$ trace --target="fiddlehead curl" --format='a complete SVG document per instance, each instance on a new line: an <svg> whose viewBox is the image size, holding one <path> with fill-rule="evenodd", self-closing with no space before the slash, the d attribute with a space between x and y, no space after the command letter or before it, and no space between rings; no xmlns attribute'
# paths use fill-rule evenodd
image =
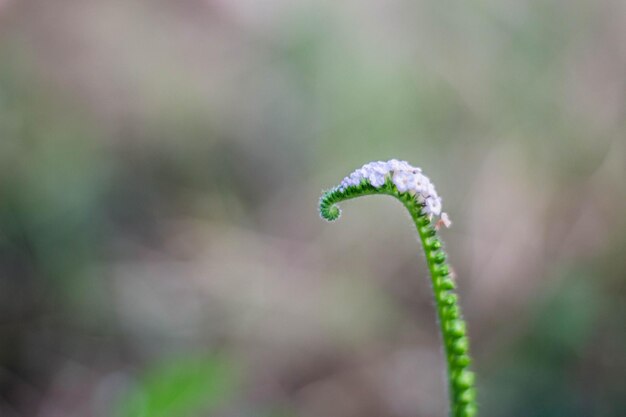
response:
<svg viewBox="0 0 626 417"><path fill-rule="evenodd" d="M322 197L320 198L319 209L321 217L328 221L335 221L341 216L341 210L338 205L339 202L365 195L384 193L384 188L377 189L364 180L357 184L342 188L343 187L336 187L324 193Z"/></svg>
<svg viewBox="0 0 626 417"><path fill-rule="evenodd" d="M451 223L446 213L441 212L441 199L437 194L434 186L426 176L422 174L421 169L412 166L405 161L392 160L368 163L345 178L340 185L324 192L320 200L319 207L321 217L331 222L339 218L341 211L338 206L339 202L365 195L384 194L394 196L406 207L415 223L422 243L431 277L447 365L450 402L450 415L454 417L471 417L476 415L476 405L474 383L475 375L468 368L471 362L469 354L469 344L465 322L462 318L458 297L453 291L456 287L443 245L437 233L438 226L442 224L449 228ZM439 220L433 225L434 216L439 216Z"/></svg>

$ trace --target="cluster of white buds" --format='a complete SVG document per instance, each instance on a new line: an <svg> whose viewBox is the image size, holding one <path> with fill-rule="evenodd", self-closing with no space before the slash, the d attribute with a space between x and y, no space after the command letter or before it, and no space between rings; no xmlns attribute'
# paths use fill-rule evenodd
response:
<svg viewBox="0 0 626 417"><path fill-rule="evenodd" d="M364 180L376 188L382 187L389 178L401 194L407 192L414 196L418 202L424 205L424 210L432 219L432 216L440 216L440 222L448 228L451 223L447 214L442 212L442 202L429 178L425 176L420 168L414 167L405 161L399 161L394 158L386 162L380 161L367 163L362 167L356 170L343 179L338 188L341 192L351 186L357 186Z"/></svg>

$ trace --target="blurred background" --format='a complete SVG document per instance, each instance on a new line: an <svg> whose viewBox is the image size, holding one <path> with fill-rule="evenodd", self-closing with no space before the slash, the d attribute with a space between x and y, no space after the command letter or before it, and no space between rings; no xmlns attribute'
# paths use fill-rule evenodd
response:
<svg viewBox="0 0 626 417"><path fill-rule="evenodd" d="M400 158L422 167L437 186L454 226L441 232L458 277L461 300L469 326L482 416L626 416L626 2L580 0L386 1L188 0L170 1L0 0L0 416L5 417L246 417L443 417L446 413L444 369L428 276L413 227L401 204L376 196L343 204L344 216L331 226L318 218L317 204L321 191L337 184L347 173L371 160Z"/></svg>

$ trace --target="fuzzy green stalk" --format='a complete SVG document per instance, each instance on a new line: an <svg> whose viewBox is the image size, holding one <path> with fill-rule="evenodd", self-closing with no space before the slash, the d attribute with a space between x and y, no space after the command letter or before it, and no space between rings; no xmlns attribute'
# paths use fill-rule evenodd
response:
<svg viewBox="0 0 626 417"><path fill-rule="evenodd" d="M447 367L448 387L451 417L472 417L477 414L476 393L474 386L475 374L468 369L471 362L466 324L462 317L457 295L454 291L456 285L451 275L451 269L447 262L447 255L429 216L424 212L422 204L415 199L414 195L407 192L400 193L391 180L387 179L384 185L379 188L374 187L366 181L362 181L359 185L346 187L342 190L338 188L332 189L324 193L321 198L319 208L321 216L330 222L338 219L341 213L337 203L362 196L384 194L396 197L408 210L416 226L426 257L428 268L430 272Z"/></svg>

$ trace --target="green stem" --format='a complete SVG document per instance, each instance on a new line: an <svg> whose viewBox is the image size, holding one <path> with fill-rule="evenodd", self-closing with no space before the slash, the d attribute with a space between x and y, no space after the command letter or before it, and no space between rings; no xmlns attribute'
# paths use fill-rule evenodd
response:
<svg viewBox="0 0 626 417"><path fill-rule="evenodd" d="M451 417L471 417L476 415L476 407L474 381L475 376L468 368L471 362L469 354L469 344L467 335L466 324L462 317L457 295L453 292L456 286L451 274L451 269L446 260L448 256L443 249L443 245L429 217L424 213L422 205L411 194L399 192L389 179L381 188L375 188L364 180L360 185L348 187L344 190L334 189L324 193L320 201L320 213L325 220L333 221L339 217L340 211L336 204L342 201L366 195L385 194L396 197L408 210L416 226L425 254L431 278L447 366L448 387Z"/></svg>

